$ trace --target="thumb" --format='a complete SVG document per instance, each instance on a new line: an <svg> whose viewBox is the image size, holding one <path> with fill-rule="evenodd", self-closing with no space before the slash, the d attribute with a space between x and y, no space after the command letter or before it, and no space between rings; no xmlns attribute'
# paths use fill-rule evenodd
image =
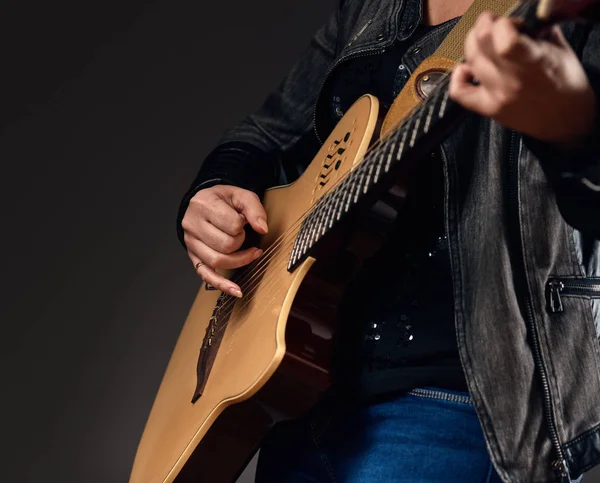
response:
<svg viewBox="0 0 600 483"><path fill-rule="evenodd" d="M251 191L239 188L234 188L231 193L231 202L233 207L246 218L246 220L257 233L264 234L268 233L267 215L258 196Z"/></svg>

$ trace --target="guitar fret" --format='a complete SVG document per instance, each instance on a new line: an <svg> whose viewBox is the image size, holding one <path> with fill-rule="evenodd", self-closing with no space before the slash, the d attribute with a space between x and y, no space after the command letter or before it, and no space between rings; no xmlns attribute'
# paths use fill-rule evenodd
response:
<svg viewBox="0 0 600 483"><path fill-rule="evenodd" d="M352 190L353 186L352 183L349 183L348 189L344 198L345 202L345 206L344 208L345 212L349 212L350 205L352 198Z"/></svg>
<svg viewBox="0 0 600 483"><path fill-rule="evenodd" d="M418 131L422 118L424 110L423 108L419 108L420 113L416 120L415 125L412 132L411 137L410 144L409 142L410 147L414 147L415 142L417 137Z"/></svg>
<svg viewBox="0 0 600 483"><path fill-rule="evenodd" d="M298 240L299 244L295 247L293 260L294 264L301 256L304 252L307 240L307 236L308 232L307 230L308 226L307 220L311 217L309 215L302 224Z"/></svg>
<svg viewBox="0 0 600 483"><path fill-rule="evenodd" d="M288 264L288 269L295 263L296 253L299 241L299 235L296 239L295 243L290 256L290 260Z"/></svg>
<svg viewBox="0 0 600 483"><path fill-rule="evenodd" d="M334 206L332 219L340 220L341 215L342 207L340 206L343 201L343 182L336 188L336 192L334 195Z"/></svg>
<svg viewBox="0 0 600 483"><path fill-rule="evenodd" d="M323 201L320 207L320 216L318 217L316 242L319 241L325 232L325 227L327 223L327 211L328 206L326 197L322 199Z"/></svg>
<svg viewBox="0 0 600 483"><path fill-rule="evenodd" d="M335 207L336 218L339 220L344 212L344 202L346 195L346 190L347 182L346 184L347 179L346 179L340 183L339 190L339 194L336 199L336 209Z"/></svg>
<svg viewBox="0 0 600 483"><path fill-rule="evenodd" d="M340 203L343 193L341 190L343 182L337 187L333 196L333 203L332 201L333 209L333 215L330 220L329 227L331 228L334 220L339 220L341 215L340 210Z"/></svg>
<svg viewBox="0 0 600 483"><path fill-rule="evenodd" d="M316 213L315 218L312 225L309 238L308 249L312 248L316 242L317 238L318 240L319 216L321 213L319 209Z"/></svg>
<svg viewBox="0 0 600 483"><path fill-rule="evenodd" d="M358 202L358 198L362 189L362 184L364 180L364 168L363 170L364 165L361 164L358 169L357 172L358 172L357 176L359 176L359 180L356 184L356 188L353 199L353 204L355 204Z"/></svg>
<svg viewBox="0 0 600 483"><path fill-rule="evenodd" d="M442 102L440 108L439 114L438 115L440 119L444 116L445 110L447 106L449 94L449 90L446 88L442 97Z"/></svg>
<svg viewBox="0 0 600 483"><path fill-rule="evenodd" d="M435 109L436 105L435 101L436 97L434 97L427 103L430 104L428 115L427 115L425 124L424 129L423 128L424 133L428 133L431 122L433 117L433 113Z"/></svg>
<svg viewBox="0 0 600 483"><path fill-rule="evenodd" d="M349 178L348 181L347 190L345 198L345 205L344 209L346 213L349 211L353 202L354 190L356 189L357 181L357 176L358 170L355 170Z"/></svg>
<svg viewBox="0 0 600 483"><path fill-rule="evenodd" d="M341 204L340 209L338 215L338 219L340 219L342 215L342 214L347 212L346 201L347 197L349 197L349 189L348 191L349 184L348 179L350 178L347 178L342 184L341 194L340 199Z"/></svg>
<svg viewBox="0 0 600 483"><path fill-rule="evenodd" d="M384 170L387 173L389 171L394 154L398 154L398 152L394 153L394 151L396 148L396 141L393 142L393 147L390 151L385 165ZM394 135L395 139L396 138L400 137L399 136L397 131ZM402 145L401 144L400 149L402 149ZM398 157L395 159L399 159L399 155Z"/></svg>
<svg viewBox="0 0 600 483"><path fill-rule="evenodd" d="M310 221L312 214L312 212L305 220L303 224L302 231L303 229L302 237L302 241L299 247L298 253L296 255L296 260L294 260L294 263L306 252L308 245L310 233L310 225L311 227Z"/></svg>
<svg viewBox="0 0 600 483"><path fill-rule="evenodd" d="M338 201L337 197L334 196L334 200L331 204L331 215L329 218L329 222L327 226L329 230L333 225L334 221L338 220Z"/></svg>
<svg viewBox="0 0 600 483"><path fill-rule="evenodd" d="M384 148L377 164L374 180L374 183L377 183L378 181L381 170L383 164L383 160L385 156L386 152L385 151L385 146ZM392 141L390 149L389 148L389 153L388 158L391 157L391 153L392 153L395 146L395 145Z"/></svg>
<svg viewBox="0 0 600 483"><path fill-rule="evenodd" d="M404 149L405 144L407 136L408 136L408 125L407 127L403 129L403 134L399 150L396 155L396 161L399 161Z"/></svg>
<svg viewBox="0 0 600 483"><path fill-rule="evenodd" d="M396 146L395 142L392 146L392 149L390 149L386 162L385 166L384 171L387 172L391 163L392 158L394 153L394 150Z"/></svg>
<svg viewBox="0 0 600 483"><path fill-rule="evenodd" d="M317 220L320 213L318 209L315 209L311 214L308 219L308 228L305 247L300 255L304 256L312 247L314 243L315 235L316 230L318 225Z"/></svg>
<svg viewBox="0 0 600 483"><path fill-rule="evenodd" d="M299 239L297 239L293 250L291 255L289 265L288 263L288 268L292 268L290 267L295 263L297 259L297 255L299 248Z"/></svg>
<svg viewBox="0 0 600 483"><path fill-rule="evenodd" d="M300 245L302 244L301 242L294 246L294 250L292 251L292 255L290 259L290 265L293 265L298 259L298 254L300 250Z"/></svg>
<svg viewBox="0 0 600 483"><path fill-rule="evenodd" d="M371 176L374 168L372 160L368 164L368 171L363 189L363 194L367 193L371 185L370 184Z"/></svg>
<svg viewBox="0 0 600 483"><path fill-rule="evenodd" d="M336 214L338 206L337 202L337 198L334 197L331 202L330 205L328 212L326 227L329 229L333 226L333 224L336 219Z"/></svg>
<svg viewBox="0 0 600 483"><path fill-rule="evenodd" d="M320 218L322 215L321 210L317 210L313 221L313 225L311 231L311 235L309 239L308 250L310 250L315 244L318 239L319 230L320 222Z"/></svg>
<svg viewBox="0 0 600 483"><path fill-rule="evenodd" d="M342 214L347 212L348 210L347 206L346 201L349 196L348 188L349 184L346 179L342 184L341 190L341 194L340 199L341 205L337 215L337 219L339 220L341 218Z"/></svg>
<svg viewBox="0 0 600 483"><path fill-rule="evenodd" d="M333 205L333 203L325 203L323 221L321 228L320 236L323 237L327 229L329 223L328 222L330 219L330 215Z"/></svg>

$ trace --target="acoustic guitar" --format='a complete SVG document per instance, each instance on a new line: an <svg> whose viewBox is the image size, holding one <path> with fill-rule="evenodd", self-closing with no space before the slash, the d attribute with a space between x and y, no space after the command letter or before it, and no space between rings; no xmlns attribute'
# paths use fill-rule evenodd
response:
<svg viewBox="0 0 600 483"><path fill-rule="evenodd" d="M407 182L414 165L440 141L466 112L448 97L449 72L457 61L437 54L422 62L394 103L381 124L378 100L369 94L360 98L339 122L305 172L295 183L266 190L263 201L268 216L269 232L259 240L264 253L256 262L229 275L239 284L245 297L238 299L202 285L183 328L156 397L135 458L129 483L230 483L235 481L257 450L273 421L298 414L307 409L330 383L329 363L339 304L346 285L357 272L363 260L379 246L381 227L400 210ZM558 5L526 1L512 8L510 15L524 17L533 32L561 19L589 12L593 1L563 1ZM508 12L512 2L490 2L500 15Z"/></svg>

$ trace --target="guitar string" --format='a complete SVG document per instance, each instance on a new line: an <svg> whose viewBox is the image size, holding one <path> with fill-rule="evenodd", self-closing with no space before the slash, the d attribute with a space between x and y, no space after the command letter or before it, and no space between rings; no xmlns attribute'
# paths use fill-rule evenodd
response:
<svg viewBox="0 0 600 483"><path fill-rule="evenodd" d="M250 275L250 280L244 280L239 282L245 284L263 274L268 268L268 264L275 255L280 246L287 241L286 247L289 247L295 240L286 240L296 233L291 233L297 226L297 225L326 204L326 198L336 194L335 192L338 187L353 176L358 177L359 170L366 171L377 157L372 155L380 146L384 145L384 141L389 141L392 136L383 140L378 140L369 150L369 160L365 154L364 161L356 169L347 173L339 180L337 184L314 205L304 212L302 216L287 230L279 237L278 241L269 252L268 256L263 255L259 260L265 259L263 265L262 270L257 270ZM428 100L430 101L416 106L410 114L404 118L402 122L395 129L394 136L401 132L403 127L407 125L413 120L415 113L421 109L425 109L437 100L439 102L439 94L445 95L443 88L448 84L444 82L449 76L449 74L444 74L444 78L439 81L439 87ZM232 307L238 299L230 295L227 306L224 304L220 310L232 308ZM251 293L256 289L256 285L249 289L245 289L246 296L245 299L248 299ZM289 261L290 260L283 260L282 264ZM267 284L262 287L267 290ZM265 281L269 283L270 279Z"/></svg>
<svg viewBox="0 0 600 483"><path fill-rule="evenodd" d="M273 256L267 259L265 271L269 268L268 262L277 255L278 247L283 243L284 239L292 235L291 228L295 227L309 216L316 211L316 209L321 207L326 203L320 203L324 198L333 193L335 195L334 190L350 177L351 171L347 175L342 177L323 197L318 200L317 204L313 207L309 207L301 217L287 230L277 239L278 243L271 245L272 250L267 250L266 252ZM251 294L257 289L260 284L260 280L258 284L247 292L248 295L247 300L239 310L243 310L255 297ZM413 116L415 109L396 128L396 133L402 129L402 128ZM364 161L368 161L366 157L368 153L375 150L375 148L381 144L378 140L368 152L364 155ZM235 308L236 298L229 296L229 300L231 300L231 312ZM223 326L219 328L217 332L220 333L228 327L227 321ZM266 298L273 296L273 298L280 288L274 292L271 290ZM278 265L280 266L288 262L287 258L283 258ZM441 89L436 89L434 96L435 97ZM263 287L263 291L266 291L267 286ZM360 163L359 168L363 166L364 163ZM445 78L448 78L450 74L446 74Z"/></svg>
<svg viewBox="0 0 600 483"><path fill-rule="evenodd" d="M258 270L259 265L266 263L270 260L269 257L278 247L282 242L284 238L292 234L288 232L293 231L299 223L303 222L307 217L314 213L327 204L326 198L335 195L335 191L345 182L349 179L350 171L341 176L322 197L317 200L316 204L308 207L293 224L284 231L263 253L260 257L243 268L242 272L246 275L253 270ZM240 284L248 282L242 278L241 280L237 281L234 276L230 281ZM365 155L364 158L375 148L375 142L373 146Z"/></svg>
<svg viewBox="0 0 600 483"><path fill-rule="evenodd" d="M338 187L348 180L360 170L373 169L374 152L392 138L392 136L397 136L408 123L414 119L414 115L419 111L424 111L431 104L435 105L435 100L441 92L445 95L444 89L448 84L452 70L443 74L432 94L425 103L417 105L394 129L394 133L387 138L376 140L363 156L363 160L355 170L349 171L342 176L332 188L319 199L315 205L310 207L298 218L294 224L281 234L257 261L261 262L255 267L249 266L242 273L251 279L238 282L241 289L241 284L246 284L259 277L268 270L270 261L276 256L280 246L285 243L285 239L297 234L292 231L309 216L327 204L327 199L335 197ZM240 310L253 300L253 293L265 279L261 279L254 287L244 290L247 300ZM229 304L227 308L233 310L238 299L230 295L228 299ZM525 4L519 4L510 14L516 13L518 10L528 8ZM267 290L270 280L267 280L262 290ZM288 263L288 259L283 259L280 265ZM286 247L294 246L288 242L296 239L287 242ZM225 309L225 303L220 309ZM262 264L260 271L257 267Z"/></svg>
<svg viewBox="0 0 600 483"><path fill-rule="evenodd" d="M259 280L257 279L267 270L274 267L270 263L274 257L280 255L282 250L287 250L293 247L297 237L297 231L298 225L304 221L313 213L317 212L314 205L308 209L280 238L272 247L267 257L261 257L262 263L259 269L255 269L250 273L245 275L239 283L245 294L244 299L251 299L253 292L262 281L264 289L269 289L270 278ZM229 309L238 300L231 296L227 304L222 306L221 310ZM290 262L289 256L281 260L280 265ZM347 178L345 177L339 180L338 184L340 187ZM325 204L321 204L319 208L325 207ZM254 284L250 285L253 281Z"/></svg>
<svg viewBox="0 0 600 483"><path fill-rule="evenodd" d="M359 170L365 171L370 165L371 169L376 154L385 154L385 152L381 153L375 153L380 147L384 145L384 141L390 141L391 136L383 140L377 140L367 152L363 158L365 162L359 164L357 168L344 174L330 189L329 191L320 198L315 205L308 207L306 211L285 231L275 241L271 246L266 249L262 256L250 264L243 271L244 276L239 280L231 279L240 285L248 282L247 277L257 275L260 265L265 265L270 261L271 257L288 236L292 235L292 231L309 216L320 211L320 209L327 208L328 202L339 194L339 189L341 185L350 180L351 176L358 177ZM412 119L417 110L429 107L429 103L417 106L412 112L396 129L394 135L401 131L404 126ZM432 103L438 92L436 92L434 96L430 97ZM255 272L253 275L248 272Z"/></svg>
<svg viewBox="0 0 600 483"><path fill-rule="evenodd" d="M261 280L254 284L254 286L246 290L245 303L241 306L239 310L243 310L247 305L253 301L255 291L258 289L262 281L261 291L267 299L275 295L281 285L277 283L279 282L277 275L273 277ZM290 261L286 256L280 260L278 264L273 266L266 267L274 269L276 273L281 268ZM290 238L284 246L286 251L290 248L292 248L295 240ZM363 171L373 167L371 162L371 167L364 163L362 166ZM274 284L276 288L274 293L272 289ZM386 154L384 152L380 154ZM235 300L233 302L235 305Z"/></svg>
<svg viewBox="0 0 600 483"><path fill-rule="evenodd" d="M275 252L288 237L297 234L293 232L297 227L301 223L319 208L327 203L321 203L325 195L319 199L315 205L309 206L305 212L289 227L264 251L263 255L247 266L242 268L239 281L234 278L230 279L241 286L251 281L244 279L251 275L251 280L255 276L260 275L259 271L259 267L262 269L261 265L268 264L272 257L277 255ZM344 175L332 185L328 193L332 193L348 178ZM248 273L253 271L253 273Z"/></svg>
<svg viewBox="0 0 600 483"><path fill-rule="evenodd" d="M262 270L254 272L248 281L240 282L245 284L257 278L264 273L270 268L279 268L289 262L289 258L284 258L275 266L268 264L274 257L279 254L279 248L285 243L286 248L292 247L296 237L296 233L291 233L293 228L325 204L317 202L317 204L311 207L287 230L281 235L275 247L270 251L269 256L263 265ZM273 284L278 282L277 277L273 277L270 279L264 279L260 280L251 287L243 289L246 296L242 299L245 303L238 309L241 310L253 301L256 289L263 283L262 288L263 292L267 292L266 297L273 296L272 288ZM431 97L429 102L416 106L413 110L395 129L395 134L399 133L413 118L415 113L420 109L425 109L441 93L445 95L443 88L446 84L442 82L449 77L449 74L444 74L444 78L440 80L439 87ZM365 154L364 162L359 165L355 170L349 172L339 180L337 184L329 190L329 192L318 201L324 200L328 195L333 195L336 188L349 179L351 174L355 175L360 169L366 171L371 163L368 162ZM227 302L222 306L220 310L230 309L233 310L238 299L232 296L228 296ZM383 145L383 141L378 140L367 153L372 153L379 147ZM371 154L370 160L376 159ZM225 324L218 332L225 329ZM294 239L290 239L293 234Z"/></svg>

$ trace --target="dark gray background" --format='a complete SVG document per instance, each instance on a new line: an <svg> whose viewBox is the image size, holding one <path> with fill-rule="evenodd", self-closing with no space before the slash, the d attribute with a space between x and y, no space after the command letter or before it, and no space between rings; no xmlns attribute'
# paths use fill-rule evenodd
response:
<svg viewBox="0 0 600 483"><path fill-rule="evenodd" d="M47 2L5 1L0 8L0 36L3 88L0 93L0 130L2 249L1 347L3 464L1 482L126 483L135 450L172 348L198 287L198 280L175 236L174 219L179 199L223 129L254 108L276 84L333 6L333 0L204 2L185 0L77 2L69 0Z"/></svg>
<svg viewBox="0 0 600 483"><path fill-rule="evenodd" d="M2 374L2 482L87 483L126 483L141 433L169 356L200 283L175 234L175 213L181 196L191 182L201 162L225 128L258 105L269 90L274 88L332 8L333 1L278 2L273 0L216 2L180 0L141 2L51 0L46 4L22 1L0 6L2 65L0 156L2 163L0 206L2 223L1 368Z"/></svg>

